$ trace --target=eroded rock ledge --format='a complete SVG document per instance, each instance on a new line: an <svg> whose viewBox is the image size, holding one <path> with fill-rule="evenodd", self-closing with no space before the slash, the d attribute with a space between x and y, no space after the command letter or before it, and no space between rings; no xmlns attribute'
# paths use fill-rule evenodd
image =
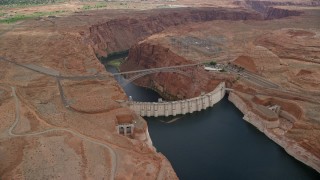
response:
<svg viewBox="0 0 320 180"><path fill-rule="evenodd" d="M92 45L97 54L104 56L111 52L119 51L129 49L132 45L155 33L160 32L167 28L194 22L202 22L216 20L262 20L263 18L260 13L243 9L208 8L182 8L178 9L155 10L146 17L142 15L138 16L138 18L125 17L120 19L111 20L107 22L91 26L90 29L90 38L92 42Z"/></svg>
<svg viewBox="0 0 320 180"><path fill-rule="evenodd" d="M226 81L228 87L232 87L236 90L230 94L230 101L236 105L245 115L244 119L252 124L287 151L288 153L309 166L319 171L320 164L319 147L317 143L312 143L318 136L316 132L312 132L312 128L318 128L315 122L311 122L311 118L306 115L305 108L309 105L298 105L298 103L312 103L303 98L292 96L272 90L262 89L251 84L247 84L241 81L242 86L238 83L234 83L235 77L227 73L208 73L200 69L195 72L193 79L178 74L168 73L160 73L144 77L135 81L136 84L150 88L155 90L168 99L177 99L196 96L211 89L216 82ZM172 51L165 44L157 43L151 40L145 40L133 46L130 50L129 55L125 63L120 68L124 71L187 64L195 63L176 54ZM267 106L278 105L282 108L277 114L272 111ZM297 133L302 133L302 130L310 138Z"/></svg>
<svg viewBox="0 0 320 180"><path fill-rule="evenodd" d="M292 16L298 16L302 12L263 6L262 11L258 11L242 8L233 9L231 8L189 8L169 9L163 10L155 10L149 13L147 17L142 13L136 13L135 18L129 17L125 17L111 20L106 22L93 25L90 28L90 36L89 34L90 43L97 55L102 56L106 56L110 53L129 49L133 45L138 42L153 34L158 33L170 27L192 23L203 22L217 20L228 20L232 21L245 20L254 20L277 19Z"/></svg>
<svg viewBox="0 0 320 180"><path fill-rule="evenodd" d="M277 118L271 121L270 122L270 118L258 113L252 106L253 103L247 101L237 93L231 92L228 98L244 115L243 119L250 123L262 132L268 137L279 145L284 148L286 152L295 158L309 166L320 172L320 157L318 154L310 152L310 150L303 146L298 142L290 138L285 135L286 131L291 130L293 122L289 123L290 125L284 126L282 121L286 119L290 121L293 121L297 118L286 111L282 110Z"/></svg>
<svg viewBox="0 0 320 180"><path fill-rule="evenodd" d="M175 73L160 73L152 74L138 79L134 82L140 86L147 87L153 89L166 99L173 100L191 98L198 96L203 92L207 93L213 90L222 80L215 77L215 79L212 74L207 73L203 68L198 68L195 70L192 68L186 72L191 75L190 77L183 75ZM194 64L195 62L190 61L174 53L168 48L165 47L158 44L154 44L146 42L141 43L136 45L131 48L126 62L121 65L121 71L125 71L143 69L158 67L164 67L189 64ZM226 81L232 77L225 76Z"/></svg>

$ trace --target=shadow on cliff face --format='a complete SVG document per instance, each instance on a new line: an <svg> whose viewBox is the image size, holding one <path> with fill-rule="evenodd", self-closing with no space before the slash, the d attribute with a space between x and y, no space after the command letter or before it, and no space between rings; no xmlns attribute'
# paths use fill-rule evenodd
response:
<svg viewBox="0 0 320 180"><path fill-rule="evenodd" d="M218 84L222 81L227 81L229 77L224 77L223 80L217 78L217 74L206 72L203 67L199 66L193 66L182 70L189 75L189 76L175 72L161 72L148 75L135 80L134 83L144 87L147 87L155 90L163 97L167 100L172 100L192 98L200 95L203 93L208 93L215 89ZM144 69L174 66L195 64L195 62L188 60L183 57L176 54L169 49L160 45L156 44L152 44L147 42L143 42L133 46L130 50L126 61L120 67L121 71L126 71Z"/></svg>
<svg viewBox="0 0 320 180"><path fill-rule="evenodd" d="M320 6L320 2L305 2L301 3L293 2L282 2L262 1L252 1L248 0L250 1L237 1L233 3L236 5L243 6L254 10L262 14L264 18L264 19L268 20L273 19L277 19L292 16L297 16L301 15L302 12L298 11L272 7L273 6Z"/></svg>
<svg viewBox="0 0 320 180"><path fill-rule="evenodd" d="M168 28L193 23L220 20L228 20L232 21L247 20L254 20L261 21L266 19L270 19L286 17L295 13L285 9L267 8L261 7L261 10L255 11L243 8L214 8L183 8L146 11L142 14L136 13L130 14L130 17L124 17L120 19L114 19L107 22L91 26L90 31L91 46L98 56L111 57L113 52L120 52L131 48L130 52L131 56L136 55L127 59L132 59L139 60L138 65L132 65L122 66L121 70L128 71L135 67L151 68L158 67L160 61L161 66L175 65L180 64L192 63L181 57L168 53L169 50L164 50L160 47L152 48L152 50L146 50L141 47L134 49L133 45L156 33L158 33ZM213 89L220 82L210 77L204 72L197 72L196 75L199 82L195 82L191 79L177 75L173 77L169 74L154 75L150 78L144 78L145 83L141 79L139 85L147 86L164 92L168 89L172 90L172 94L179 94L175 97L167 96L168 99L177 99L193 97L199 95L203 91L208 92ZM167 87L167 80L175 78L176 82L181 81L177 84L186 84L187 87L183 88L173 84L170 88ZM166 61L169 57L174 60L174 63ZM189 87L195 84L202 88ZM157 84L153 79L158 79ZM155 58L154 62L149 59ZM142 57L144 52L146 57ZM158 52L154 53L155 48ZM131 53L136 50L138 52Z"/></svg>
<svg viewBox="0 0 320 180"><path fill-rule="evenodd" d="M264 20L260 13L240 8L238 9L212 8L178 8L176 9L155 10L146 12L147 16L141 16L141 14L131 14L130 17L124 17L120 19L116 19L103 23L91 26L90 29L90 33L91 45L97 54L103 56L107 56L108 53L113 52L122 51L128 49L133 45L138 42L153 34L158 33L172 26L184 25L189 23L210 21L217 20Z"/></svg>
<svg viewBox="0 0 320 180"><path fill-rule="evenodd" d="M90 43L96 53L100 56L107 56L109 53L123 51L129 49L131 46L153 34L158 33L170 27L189 24L189 23L210 21L217 20L229 20L233 21L246 20L256 20L277 19L290 16L300 15L301 12L284 9L269 7L268 3L266 4L253 1L242 8L214 8L210 7L202 8L188 8L166 9L146 11L141 14L141 12L131 13L131 14L119 19L115 19L99 24L94 25L90 27L90 32L89 37L91 41Z"/></svg>

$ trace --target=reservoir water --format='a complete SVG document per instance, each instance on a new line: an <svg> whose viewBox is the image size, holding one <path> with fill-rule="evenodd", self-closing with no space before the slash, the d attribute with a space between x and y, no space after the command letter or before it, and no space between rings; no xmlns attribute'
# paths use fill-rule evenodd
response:
<svg viewBox="0 0 320 180"><path fill-rule="evenodd" d="M246 122L242 119L243 114L230 102L225 98L211 108L200 112L186 115L172 121L167 118L146 118L151 138L157 150L166 156L171 163L180 180L239 180L243 179L248 180L320 180L320 174L287 154L283 149L268 138L253 126ZM135 101L156 101L160 96L154 91L130 84L123 88L128 96L132 96ZM116 72L117 70L110 66L105 66L109 72Z"/></svg>

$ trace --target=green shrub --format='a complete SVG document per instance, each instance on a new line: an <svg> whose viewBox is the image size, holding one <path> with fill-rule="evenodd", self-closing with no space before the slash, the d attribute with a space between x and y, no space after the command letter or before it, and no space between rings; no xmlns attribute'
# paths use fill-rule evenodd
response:
<svg viewBox="0 0 320 180"><path fill-rule="evenodd" d="M92 7L89 5L84 5L82 8L82 9L87 10L91 9Z"/></svg>
<svg viewBox="0 0 320 180"><path fill-rule="evenodd" d="M221 72L226 72L226 70L224 68L219 71Z"/></svg>
<svg viewBox="0 0 320 180"><path fill-rule="evenodd" d="M1 0L0 3L0 5L29 5L42 4L55 3L59 2L63 2L65 0Z"/></svg>
<svg viewBox="0 0 320 180"><path fill-rule="evenodd" d="M84 10L97 9L107 7L107 4L103 3L98 3L93 6L87 5L85 5L81 8Z"/></svg>
<svg viewBox="0 0 320 180"><path fill-rule="evenodd" d="M215 66L217 63L215 61L211 61L209 64L213 66Z"/></svg>
<svg viewBox="0 0 320 180"><path fill-rule="evenodd" d="M0 19L0 23L14 23L18 21L28 19L35 18L43 16L46 16L62 13L66 11L53 11L51 12L36 12L32 14L26 14L28 15L21 14L17 14L13 16L8 17L4 19Z"/></svg>

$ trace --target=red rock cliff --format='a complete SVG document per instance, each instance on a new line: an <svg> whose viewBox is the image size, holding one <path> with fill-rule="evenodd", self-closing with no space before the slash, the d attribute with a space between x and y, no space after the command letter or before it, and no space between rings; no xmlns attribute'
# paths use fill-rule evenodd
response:
<svg viewBox="0 0 320 180"><path fill-rule="evenodd" d="M126 50L136 43L153 34L160 32L169 27L196 22L202 22L216 20L247 20L249 19L260 20L264 19L259 13L242 9L232 9L210 8L180 8L178 9L154 10L147 15L141 12L136 12L135 18L127 17L120 19L111 20L107 22L91 26L90 29L90 36L91 44L97 54L104 56L111 52Z"/></svg>
<svg viewBox="0 0 320 180"><path fill-rule="evenodd" d="M210 92L218 85L220 81L213 77L212 74L207 73L202 67L197 68L193 67L186 71L191 76L189 77L181 74L168 72L163 72L149 75L136 80L135 83L142 86L151 88L155 90L161 94L164 98L173 100L174 99L182 99L194 97L199 95L203 92ZM194 64L194 62L188 60L174 53L168 48L164 47L160 45L150 44L145 42L132 46L129 52L129 55L126 62L122 64L121 71L133 70L150 68L171 66L187 64Z"/></svg>
<svg viewBox="0 0 320 180"><path fill-rule="evenodd" d="M265 17L263 18L268 20L273 19L277 19L292 16L298 16L303 12L293 10L289 10L285 9L272 7L273 6L319 6L320 4L320 3L315 1L313 2L305 2L301 3L293 2L282 2L262 1L252 1L248 0L250 1L235 1L234 4L250 8L260 13Z"/></svg>

